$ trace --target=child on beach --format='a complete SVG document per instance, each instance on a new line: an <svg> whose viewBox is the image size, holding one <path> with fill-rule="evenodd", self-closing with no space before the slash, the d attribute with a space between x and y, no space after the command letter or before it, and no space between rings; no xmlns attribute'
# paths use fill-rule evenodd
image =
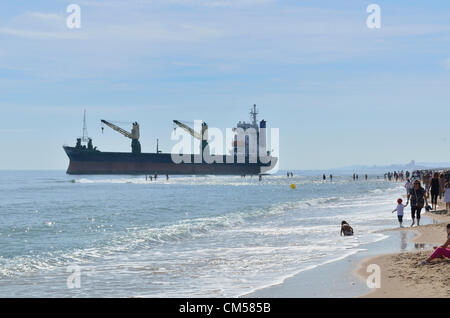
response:
<svg viewBox="0 0 450 318"><path fill-rule="evenodd" d="M401 228L404 226L402 224L403 222L404 209L408 204L408 203L405 205L402 204L403 201L400 197L397 201L397 207L391 212L393 213L397 211L397 215L399 223Z"/></svg>

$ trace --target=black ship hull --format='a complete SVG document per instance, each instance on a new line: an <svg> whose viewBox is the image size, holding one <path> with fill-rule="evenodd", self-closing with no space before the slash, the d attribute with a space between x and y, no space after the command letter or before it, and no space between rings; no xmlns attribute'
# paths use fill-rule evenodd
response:
<svg viewBox="0 0 450 318"><path fill-rule="evenodd" d="M206 163L202 161L200 155L190 155L190 162L175 163L172 159L172 155L168 153L141 153L137 154L120 152L103 152L92 150L81 149L74 147L69 147L65 146L64 149L70 160L69 166L67 170L67 174L75 175L96 174L148 175L156 174L181 175L253 175L264 174L268 172L276 165L277 158L271 157L271 161L268 164L259 162L255 163L249 162L249 157L245 158L245 163L239 163L236 156L220 156L223 162Z"/></svg>

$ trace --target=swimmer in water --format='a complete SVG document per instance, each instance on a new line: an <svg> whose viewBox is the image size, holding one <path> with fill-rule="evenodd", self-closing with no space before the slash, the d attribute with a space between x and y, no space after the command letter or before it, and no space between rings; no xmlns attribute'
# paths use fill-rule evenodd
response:
<svg viewBox="0 0 450 318"><path fill-rule="evenodd" d="M352 227L345 221L342 221L341 226L341 230L340 235L349 236L353 236L354 232Z"/></svg>

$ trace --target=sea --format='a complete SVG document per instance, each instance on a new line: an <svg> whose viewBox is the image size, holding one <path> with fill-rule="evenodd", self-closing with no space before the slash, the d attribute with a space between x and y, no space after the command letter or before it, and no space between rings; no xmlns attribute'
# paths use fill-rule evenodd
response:
<svg viewBox="0 0 450 318"><path fill-rule="evenodd" d="M299 273L346 258L363 250L362 245L386 239L387 235L380 230L398 226L396 215L391 213L398 198L406 194L402 183L390 182L374 175L354 181L351 175L335 175L332 181L323 181L321 175L305 175L295 172L293 177L287 177L285 172L263 177L259 182L258 177L224 176L170 176L151 181L143 176L71 176L62 171L0 171L0 297L238 297L277 284ZM353 237L340 237L340 224L344 219L356 230Z"/></svg>

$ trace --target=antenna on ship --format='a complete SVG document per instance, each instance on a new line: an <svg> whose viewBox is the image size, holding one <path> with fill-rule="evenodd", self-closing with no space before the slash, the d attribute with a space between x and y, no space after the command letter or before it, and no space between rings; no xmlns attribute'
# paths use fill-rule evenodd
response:
<svg viewBox="0 0 450 318"><path fill-rule="evenodd" d="M159 150L159 139L157 139L156 153L158 154L162 152L163 151Z"/></svg>
<svg viewBox="0 0 450 318"><path fill-rule="evenodd" d="M86 121L86 110L84 110L83 125L83 132L82 141L84 142L88 142L89 140L87 128Z"/></svg>
<svg viewBox="0 0 450 318"><path fill-rule="evenodd" d="M253 109L250 113L251 117L253 121L253 123L252 123L254 127L257 127L257 115L258 113L256 108L256 104L253 105Z"/></svg>

